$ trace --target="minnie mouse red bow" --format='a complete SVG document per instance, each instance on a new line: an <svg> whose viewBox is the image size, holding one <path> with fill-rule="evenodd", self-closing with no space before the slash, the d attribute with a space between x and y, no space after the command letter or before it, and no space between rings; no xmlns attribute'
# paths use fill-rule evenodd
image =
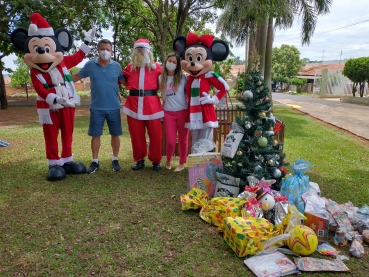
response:
<svg viewBox="0 0 369 277"><path fill-rule="evenodd" d="M199 37L198 35L190 32L187 37L186 40L186 46L188 46L196 44L201 44L207 47L208 48L210 48L213 42L214 36L209 34L205 34Z"/></svg>

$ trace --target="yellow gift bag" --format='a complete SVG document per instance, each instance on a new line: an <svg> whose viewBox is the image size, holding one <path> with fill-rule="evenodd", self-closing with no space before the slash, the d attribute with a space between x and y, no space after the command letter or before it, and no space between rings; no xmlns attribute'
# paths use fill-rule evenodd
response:
<svg viewBox="0 0 369 277"><path fill-rule="evenodd" d="M224 233L224 239L227 244L234 250L238 257L243 257L247 255L254 255L261 251L264 245L267 240L278 235L283 234L283 229L281 225L274 225L267 220L263 218L253 218L251 217L247 218L234 216L225 218L222 225L222 229ZM278 242L276 246L281 246L284 244L282 242Z"/></svg>
<svg viewBox="0 0 369 277"><path fill-rule="evenodd" d="M224 197L216 197L211 199L208 203L201 208L200 213L200 217L207 222L213 225L220 227L222 224L224 218L232 216L241 216L241 210L246 201L240 198Z"/></svg>
<svg viewBox="0 0 369 277"><path fill-rule="evenodd" d="M186 194L180 195L182 207L182 210L194 209L198 209L206 205L210 198L210 197L204 190L197 188L193 188Z"/></svg>

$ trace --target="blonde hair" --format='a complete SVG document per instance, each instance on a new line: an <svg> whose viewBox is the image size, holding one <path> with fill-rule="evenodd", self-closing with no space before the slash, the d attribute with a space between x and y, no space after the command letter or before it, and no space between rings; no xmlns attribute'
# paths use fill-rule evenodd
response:
<svg viewBox="0 0 369 277"><path fill-rule="evenodd" d="M139 50L134 49L131 54L131 62L132 66L131 67L131 71L136 71L136 69L142 66L144 59L144 55L139 54L138 51ZM148 52L146 54L148 55L150 62L147 64L145 64L149 71L152 69L152 64L155 64L153 55L151 51L147 49L143 50Z"/></svg>
<svg viewBox="0 0 369 277"><path fill-rule="evenodd" d="M161 76L160 80L159 89L163 94L166 90L166 88L168 76L167 72L166 65L167 62L170 57L175 57L177 62L177 66L175 70L172 83L174 88L175 93L178 89L181 82L182 76L182 70L180 64L180 56L175 53L168 54L162 66Z"/></svg>

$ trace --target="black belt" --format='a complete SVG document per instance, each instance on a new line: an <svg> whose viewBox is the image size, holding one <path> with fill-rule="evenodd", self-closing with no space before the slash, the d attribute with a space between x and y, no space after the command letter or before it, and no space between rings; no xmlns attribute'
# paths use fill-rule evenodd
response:
<svg viewBox="0 0 369 277"><path fill-rule="evenodd" d="M65 83L59 83L57 84L48 84L48 87L51 88L61 86L65 86Z"/></svg>
<svg viewBox="0 0 369 277"><path fill-rule="evenodd" d="M130 90L129 93L130 96L153 96L157 95L157 90Z"/></svg>

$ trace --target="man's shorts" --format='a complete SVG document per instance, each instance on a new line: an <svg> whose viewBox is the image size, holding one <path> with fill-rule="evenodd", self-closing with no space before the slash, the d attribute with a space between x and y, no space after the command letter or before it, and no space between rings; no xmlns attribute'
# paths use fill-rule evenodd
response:
<svg viewBox="0 0 369 277"><path fill-rule="evenodd" d="M122 129L120 109L114 110L102 110L90 109L90 121L88 133L89 136L94 137L101 136L103 132L103 130L105 119L107 123L109 130L110 135L117 136L119 136L123 134Z"/></svg>

